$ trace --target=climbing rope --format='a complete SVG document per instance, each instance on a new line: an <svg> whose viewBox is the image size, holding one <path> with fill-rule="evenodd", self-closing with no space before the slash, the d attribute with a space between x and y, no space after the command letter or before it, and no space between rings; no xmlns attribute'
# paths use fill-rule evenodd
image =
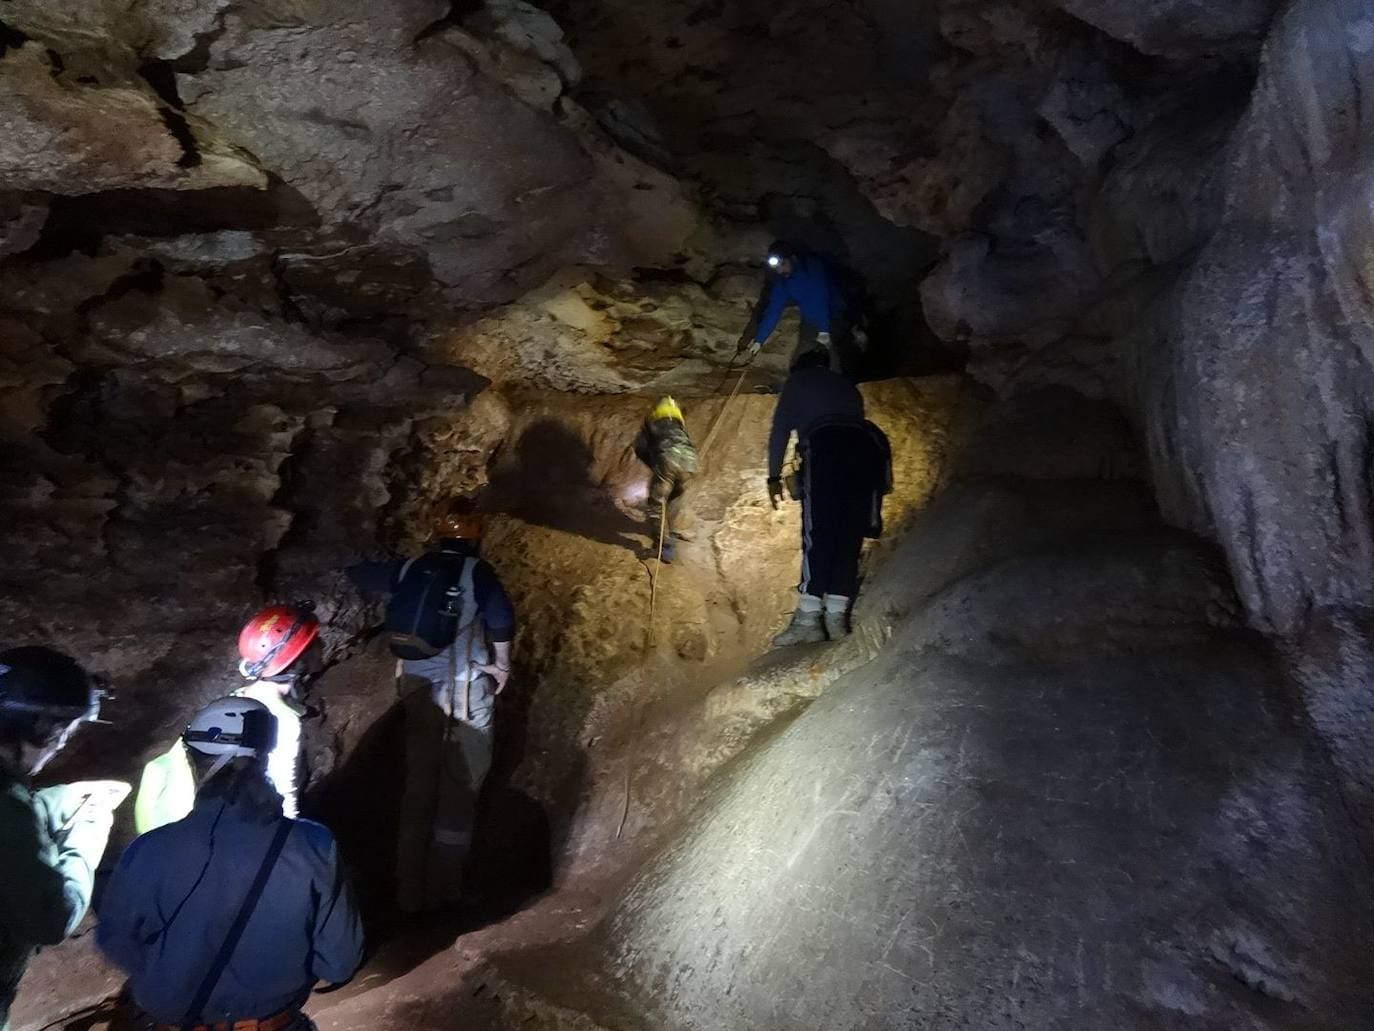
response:
<svg viewBox="0 0 1374 1031"><path fill-rule="evenodd" d="M661 566L665 538L667 498L659 500L660 515L657 552L655 566L651 572L650 595L645 646L646 654L652 648L653 628L655 608L657 576Z"/></svg>
<svg viewBox="0 0 1374 1031"><path fill-rule="evenodd" d="M636 701L631 726L631 733L625 757L622 810L615 837L620 838L627 820L631 801L631 773L634 763L636 746L643 707L641 699ZM661 564L666 531L666 518L667 498L659 501L660 514L657 557L651 576L650 600L645 640L645 652L646 658L652 649L657 577Z"/></svg>
<svg viewBox="0 0 1374 1031"><path fill-rule="evenodd" d="M733 388L712 423L709 429L701 447L698 451L699 459L703 462L719 427L723 420L727 410L736 397L749 370L748 362L743 366ZM727 367L727 376L733 365L732 360L731 367Z"/></svg>

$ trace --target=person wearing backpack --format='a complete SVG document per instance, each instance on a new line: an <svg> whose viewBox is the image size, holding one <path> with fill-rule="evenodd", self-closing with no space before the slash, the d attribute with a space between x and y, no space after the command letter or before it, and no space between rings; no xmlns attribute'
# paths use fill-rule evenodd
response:
<svg viewBox="0 0 1374 1031"><path fill-rule="evenodd" d="M671 563L675 556L675 541L684 538L681 526L681 505L688 481L698 468L698 454L688 434L681 408L671 396L664 396L650 411L631 446L637 458L650 469L651 476L647 494L646 510L655 544L662 530L662 562Z"/></svg>
<svg viewBox="0 0 1374 1031"><path fill-rule="evenodd" d="M385 622L391 649L408 681L417 686L403 698L406 733L406 780L401 806L396 875L398 908L409 913L445 908L464 902L463 871L472 844L477 802L492 761L495 700L509 681L516 614L507 592L493 568L478 555L484 522L474 502L459 498L442 513L436 523L437 544L425 554L409 560L363 563L349 568L348 575L360 589L389 594Z"/></svg>
<svg viewBox="0 0 1374 1031"><path fill-rule="evenodd" d="M802 566L798 605L788 626L772 640L773 647L838 639L849 632L848 612L859 585L859 562L864 538L882 534L881 502L892 486L890 446L881 429L865 419L863 397L852 382L830 369L827 352L818 348L797 357L775 405L768 448L768 492L775 511L783 497L782 468L789 439L796 433L799 464L794 495L802 502Z"/></svg>
<svg viewBox="0 0 1374 1031"><path fill-rule="evenodd" d="M266 706L253 699L233 696L212 702L194 716L181 738L197 782L194 805L188 816L138 837L124 852L105 889L95 936L101 951L128 975L128 996L157 1030L306 1031L314 1026L300 1011L317 982L340 984L350 979L362 961L364 942L360 919L330 831L318 823L284 817L280 797L267 777L267 765L277 734L276 720Z"/></svg>

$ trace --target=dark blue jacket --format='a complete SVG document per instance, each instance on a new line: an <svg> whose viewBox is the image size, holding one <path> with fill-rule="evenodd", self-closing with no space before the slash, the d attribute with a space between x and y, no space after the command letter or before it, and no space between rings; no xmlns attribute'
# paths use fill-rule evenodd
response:
<svg viewBox="0 0 1374 1031"><path fill-rule="evenodd" d="M516 624L514 608L508 594L493 568L484 560L479 560L473 570L473 589L477 606L492 642L501 643L513 640ZM404 559L360 563L349 568L346 572L352 582L362 590L390 594L396 590L401 572L407 563ZM477 554L477 547L473 542L449 539L442 542L439 549L447 553L465 556Z"/></svg>
<svg viewBox="0 0 1374 1031"><path fill-rule="evenodd" d="M257 791L242 791L230 798L204 789L188 817L138 837L124 853L107 886L95 934L101 951L128 974L132 998L161 1024L181 1022L246 898L283 816L277 796L264 780ZM200 1018L205 1022L268 1016L302 1005L317 981L347 982L361 962L363 950L361 923L339 863L335 841L327 828L309 821L295 820L260 898Z"/></svg>
<svg viewBox="0 0 1374 1031"><path fill-rule="evenodd" d="M788 441L794 431L803 439L809 430L818 423L834 420L862 421L864 417L864 402L859 390L848 378L825 367L811 366L791 373L783 386L774 412L768 450L768 477L780 477Z"/></svg>
<svg viewBox="0 0 1374 1031"><path fill-rule="evenodd" d="M799 308L803 322L814 327L819 332L831 332L833 319L844 314L848 307L835 270L823 256L812 253L803 253L795 260L792 274L786 278L770 273L758 306L758 322L754 339L761 344L771 335L788 305L794 304Z"/></svg>

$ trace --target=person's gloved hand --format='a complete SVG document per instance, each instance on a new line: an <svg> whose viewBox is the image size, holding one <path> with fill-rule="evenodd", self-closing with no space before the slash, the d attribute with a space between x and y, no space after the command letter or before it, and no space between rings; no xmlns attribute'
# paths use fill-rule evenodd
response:
<svg viewBox="0 0 1374 1031"><path fill-rule="evenodd" d="M761 343L753 339L747 332L738 339L735 355L737 359L742 355L746 355L751 359L757 355L762 347Z"/></svg>
<svg viewBox="0 0 1374 1031"><path fill-rule="evenodd" d="M779 507L784 495L782 481L780 477L770 477L767 481L767 485L772 509L776 511Z"/></svg>
<svg viewBox="0 0 1374 1031"><path fill-rule="evenodd" d="M826 331L822 331L817 334L817 342L823 346L829 347L831 343L831 337L830 333Z"/></svg>

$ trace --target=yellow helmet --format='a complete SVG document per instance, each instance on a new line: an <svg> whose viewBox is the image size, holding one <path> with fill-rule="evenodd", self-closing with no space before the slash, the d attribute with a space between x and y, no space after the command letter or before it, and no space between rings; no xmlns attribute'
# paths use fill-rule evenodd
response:
<svg viewBox="0 0 1374 1031"><path fill-rule="evenodd" d="M677 402L670 396L663 396L650 413L650 419L654 420L666 418L674 419L680 422L685 422L682 412Z"/></svg>

